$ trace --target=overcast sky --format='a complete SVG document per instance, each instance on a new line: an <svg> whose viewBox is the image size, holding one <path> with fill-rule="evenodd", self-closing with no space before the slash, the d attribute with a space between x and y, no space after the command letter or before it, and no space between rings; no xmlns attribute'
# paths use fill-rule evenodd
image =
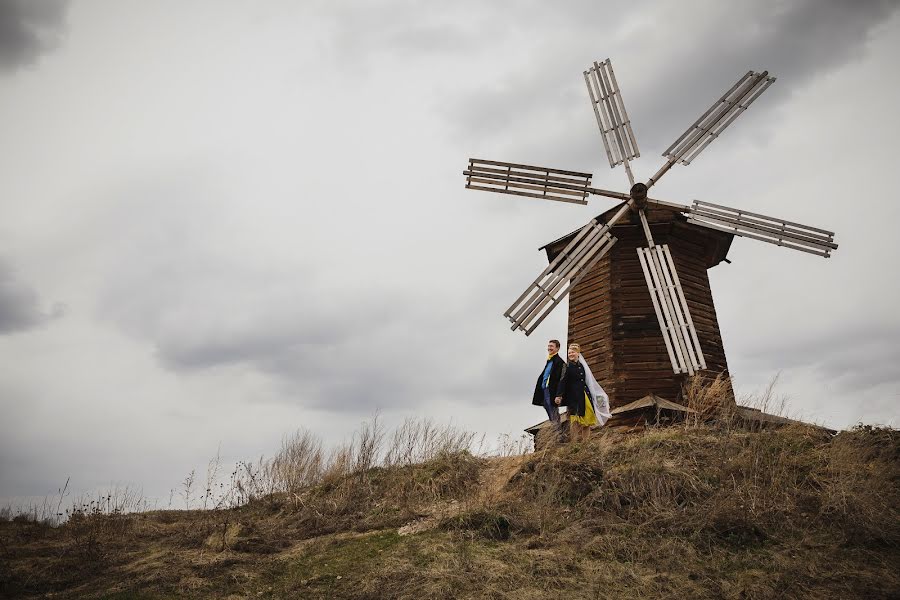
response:
<svg viewBox="0 0 900 600"><path fill-rule="evenodd" d="M502 313L547 263L537 247L576 228L612 204L597 197L586 207L467 191L461 173L469 156L592 172L597 187L626 190L624 171L609 169L581 74L593 60L612 59L642 153L634 172L644 180L662 164L661 152L746 70L770 70L777 82L689 167L676 166L655 189L656 196L674 201L708 200L835 231L840 247L830 260L736 237L729 259L709 272L725 348L739 395L759 392L776 373L793 414L841 428L861 421L896 425L900 416L900 251L895 240L900 211L893 180L899 163L900 13L897 2L790 1L706 2L316 2L94 1L0 0L0 497L44 495L71 479L76 490L130 482L159 497L221 449L227 461L273 453L283 434L303 425L338 443L377 409L389 425L409 416L427 416L495 436L520 431L544 417L529 401L548 337L565 338L567 307L558 308L530 338L510 331Z"/></svg>

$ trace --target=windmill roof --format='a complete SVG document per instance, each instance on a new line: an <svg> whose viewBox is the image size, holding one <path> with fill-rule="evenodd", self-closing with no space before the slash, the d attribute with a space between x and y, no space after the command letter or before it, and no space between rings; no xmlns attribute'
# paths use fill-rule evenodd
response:
<svg viewBox="0 0 900 600"><path fill-rule="evenodd" d="M692 413L697 412L692 409L676 403L667 400L651 393L638 400L623 406L617 408L611 411L612 415L622 414L628 412L644 408L656 406L661 409L673 410L681 412Z"/></svg>
<svg viewBox="0 0 900 600"><path fill-rule="evenodd" d="M709 240L710 252L707 257L707 268L713 267L726 258L735 234L711 229L688 223L686 217L666 209L647 208L646 214L651 225L666 223L695 235L699 235ZM538 250L546 250L548 262L552 261L581 227L541 246ZM619 203L596 217L601 222L606 223L623 204ZM613 226L613 230L623 227L641 227L637 221L624 220Z"/></svg>
<svg viewBox="0 0 900 600"><path fill-rule="evenodd" d="M833 434L838 431L821 425L763 412L760 409L741 405L736 406L738 416L746 420L787 425L788 424L802 425L816 428L827 431Z"/></svg>

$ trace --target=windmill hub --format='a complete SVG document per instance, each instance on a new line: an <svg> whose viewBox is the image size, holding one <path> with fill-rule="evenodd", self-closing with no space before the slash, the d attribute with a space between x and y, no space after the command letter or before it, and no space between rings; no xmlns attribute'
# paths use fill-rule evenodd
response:
<svg viewBox="0 0 900 600"><path fill-rule="evenodd" d="M631 199L634 201L634 210L641 210L645 208L647 203L647 199L648 187L643 183L638 182L631 187L630 194Z"/></svg>

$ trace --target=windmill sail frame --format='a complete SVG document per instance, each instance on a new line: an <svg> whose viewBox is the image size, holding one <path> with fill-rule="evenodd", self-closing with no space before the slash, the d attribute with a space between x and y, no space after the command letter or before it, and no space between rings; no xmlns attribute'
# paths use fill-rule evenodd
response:
<svg viewBox="0 0 900 600"><path fill-rule="evenodd" d="M610 167L623 165L631 187L630 193L626 194L591 187L592 174L530 165L470 158L468 167L463 173L466 177L466 188L585 205L589 194L625 201L605 224L597 217L580 229L535 280L503 314L518 329L529 335L610 250L617 240L610 230L629 210L639 215L648 247L637 247L638 260L674 373L691 375L708 367L669 245L655 245L645 212L646 207L654 206L685 214L690 224L826 257L837 248L833 232L708 202L694 201L691 206L648 198L648 190L676 163L688 165L756 100L776 80L767 72L748 71L715 102L664 152L665 164L645 183L636 183L629 163L641 154L634 133L611 62L607 60L593 63L583 74ZM686 285L693 285L690 276Z"/></svg>

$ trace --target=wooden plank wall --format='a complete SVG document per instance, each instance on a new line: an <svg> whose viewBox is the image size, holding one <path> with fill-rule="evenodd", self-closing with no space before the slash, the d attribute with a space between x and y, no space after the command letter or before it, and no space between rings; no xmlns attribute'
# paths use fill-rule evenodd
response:
<svg viewBox="0 0 900 600"><path fill-rule="evenodd" d="M611 267L610 258L620 242L616 242L612 248L569 294L568 343L579 343L583 354L595 377L610 397L611 403L615 397L616 381L612 359L614 350L612 336L612 296L610 283Z"/></svg>
<svg viewBox="0 0 900 600"><path fill-rule="evenodd" d="M610 396L612 408L635 401L652 392L666 399L679 401L685 376L673 373L635 248L647 246L639 225L632 223L613 227L613 234L619 239L612 249L571 292L569 302L568 341L580 343L584 355L598 380ZM671 220L671 212L651 215L651 229L656 243L669 245L709 369L704 375L711 376L728 369L712 297L706 268L710 239L699 227Z"/></svg>

